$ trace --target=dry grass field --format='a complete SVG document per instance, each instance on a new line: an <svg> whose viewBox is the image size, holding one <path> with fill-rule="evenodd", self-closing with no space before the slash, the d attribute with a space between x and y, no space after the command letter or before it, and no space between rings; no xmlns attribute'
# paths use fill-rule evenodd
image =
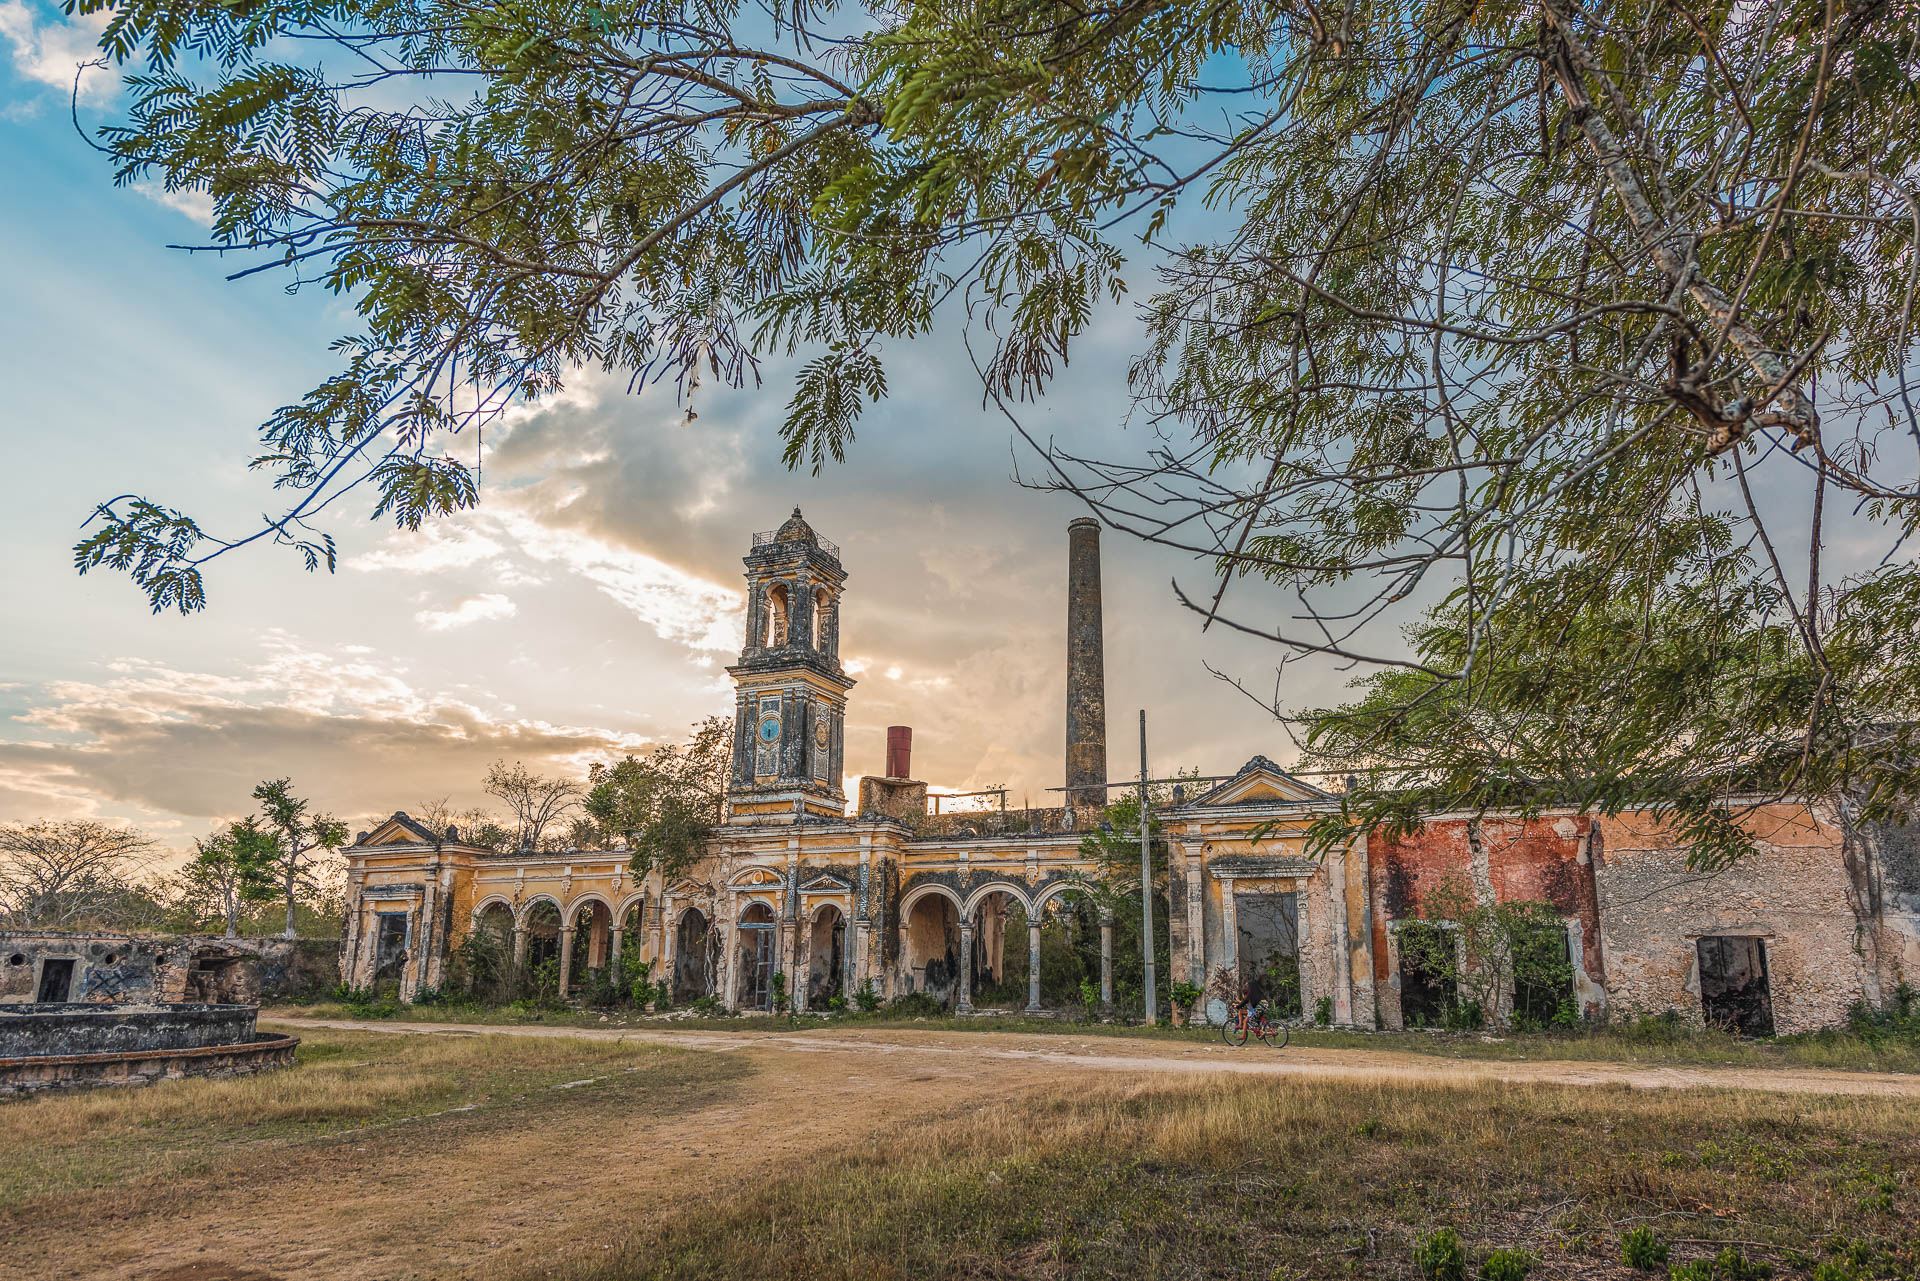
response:
<svg viewBox="0 0 1920 1281"><path fill-rule="evenodd" d="M865 1045L748 1037L684 1048L609 1038L304 1029L300 1068L244 1082L190 1082L0 1105L0 1276L186 1281L463 1277L508 1281L662 1278L1417 1278L1413 1248L1437 1227L1459 1231L1473 1275L1487 1251L1520 1247L1536 1261L1531 1276L1669 1280L1622 1264L1620 1234L1646 1225L1670 1245L1669 1266L1708 1260L1731 1244L1745 1262L1693 1270L1678 1281L1755 1281L1762 1267L1781 1281L1920 1277L1920 1109L1911 1093L1830 1095L1498 1080L1454 1070L1432 1080L1229 1076L1205 1069L1235 1058L1206 1056L1189 1070L1126 1069L1093 1045L1082 1069L1056 1056L913 1052L913 1044L1057 1043L1059 1038L877 1037Z"/></svg>

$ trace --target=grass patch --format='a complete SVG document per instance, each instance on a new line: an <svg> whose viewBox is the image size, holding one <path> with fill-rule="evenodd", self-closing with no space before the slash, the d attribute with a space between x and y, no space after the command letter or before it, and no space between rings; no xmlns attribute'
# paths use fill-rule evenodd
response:
<svg viewBox="0 0 1920 1281"><path fill-rule="evenodd" d="M1920 1035L1839 1029L1759 1041L1655 1018L1629 1025L1606 1025L1532 1033L1375 1032L1309 1027L1294 1027L1291 1044L1310 1048L1390 1051L1477 1060L1561 1060L1683 1066L1791 1068L1920 1073ZM1116 1037L1183 1043L1219 1042L1219 1030L1209 1027L1138 1026L1019 1016L919 1017L850 1013L824 1018L811 1016L653 1017L627 1009L565 1008L528 1012L498 1006L401 1005L394 1020L510 1026L536 1025L786 1034L902 1030L971 1033L997 1032ZM264 1017L362 1018L344 1004L319 1004L264 1012Z"/></svg>
<svg viewBox="0 0 1920 1281"><path fill-rule="evenodd" d="M1909 1226L1920 1213L1920 1116L1907 1100L1772 1097L1735 1091L1635 1092L1618 1087L1410 1086L1214 1078L1203 1084L1159 1079L1141 1086L1101 1078L907 1131L880 1149L822 1160L716 1206L687 1207L662 1225L515 1276L604 1281L841 1277L884 1278L1417 1277L1441 1264L1480 1276L1537 1268L1536 1276L1642 1277L1622 1260L1622 1234L1642 1226L1669 1245L1672 1263L1717 1276L1716 1257L1823 1281L1912 1278L1920 1271L1920 1244ZM1434 1246L1441 1228L1457 1234L1459 1258Z"/></svg>
<svg viewBox="0 0 1920 1281"><path fill-rule="evenodd" d="M566 1038L423 1036L304 1030L295 1068L234 1080L179 1080L140 1088L58 1093L0 1105L0 1216L27 1211L83 1189L104 1189L152 1178L197 1174L256 1155L408 1127L509 1123L529 1109L574 1109L588 1122L596 1109L682 1106L725 1088L752 1071L734 1056L691 1053L664 1047Z"/></svg>

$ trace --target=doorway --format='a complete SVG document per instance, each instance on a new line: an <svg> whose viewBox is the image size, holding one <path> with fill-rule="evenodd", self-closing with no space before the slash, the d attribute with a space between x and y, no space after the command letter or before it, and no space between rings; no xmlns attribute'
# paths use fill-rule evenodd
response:
<svg viewBox="0 0 1920 1281"><path fill-rule="evenodd" d="M1706 936L1697 941L1702 1006L1707 1023L1749 1036L1772 1036L1774 1027L1764 940L1749 936Z"/></svg>

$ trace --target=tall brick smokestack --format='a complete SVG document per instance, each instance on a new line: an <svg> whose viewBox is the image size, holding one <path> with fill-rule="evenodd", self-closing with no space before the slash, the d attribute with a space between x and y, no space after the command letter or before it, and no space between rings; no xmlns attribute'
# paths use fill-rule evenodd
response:
<svg viewBox="0 0 1920 1281"><path fill-rule="evenodd" d="M1077 808L1105 805L1106 758L1105 699L1099 522L1083 516L1069 523L1065 780L1067 805Z"/></svg>
<svg viewBox="0 0 1920 1281"><path fill-rule="evenodd" d="M911 755L912 729L906 726L888 726L886 734L886 774L888 778L905 779L911 777Z"/></svg>

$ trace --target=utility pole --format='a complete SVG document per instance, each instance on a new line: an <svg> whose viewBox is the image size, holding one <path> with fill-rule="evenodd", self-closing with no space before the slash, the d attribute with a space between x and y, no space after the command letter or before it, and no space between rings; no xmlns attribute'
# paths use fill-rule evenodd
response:
<svg viewBox="0 0 1920 1281"><path fill-rule="evenodd" d="M1141 765L1139 789L1141 870L1142 874L1143 939L1145 982L1145 1021L1148 1026L1155 1026L1157 1018L1154 930L1152 918L1154 891L1152 884L1149 830L1149 813L1146 717L1145 710L1140 709L1140 735Z"/></svg>

